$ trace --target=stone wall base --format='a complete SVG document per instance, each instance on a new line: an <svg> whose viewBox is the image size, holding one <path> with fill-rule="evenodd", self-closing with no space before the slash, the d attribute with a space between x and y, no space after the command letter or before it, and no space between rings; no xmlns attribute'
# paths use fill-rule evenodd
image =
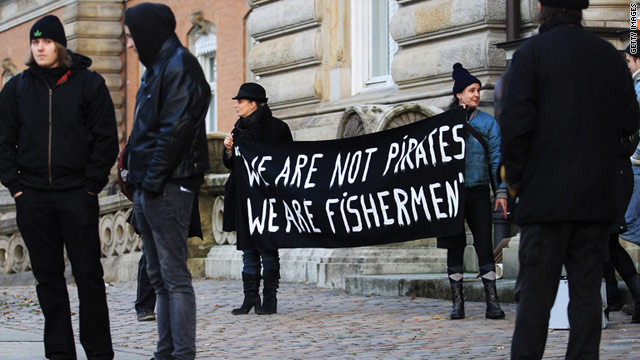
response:
<svg viewBox="0 0 640 360"><path fill-rule="evenodd" d="M345 275L401 274L430 273L437 272L441 273L446 271L446 250L430 247L415 247L411 248L378 246L374 247L336 249L280 249L281 275L283 282L309 282L325 288L345 288ZM205 274L208 278L231 279L240 279L242 270L242 252L237 250L235 245L215 246L211 249L205 262Z"/></svg>
<svg viewBox="0 0 640 360"><path fill-rule="evenodd" d="M114 257L110 257L101 259L104 272L104 282L127 281L137 280L138 265L142 252L134 252L132 253L126 254Z"/></svg>

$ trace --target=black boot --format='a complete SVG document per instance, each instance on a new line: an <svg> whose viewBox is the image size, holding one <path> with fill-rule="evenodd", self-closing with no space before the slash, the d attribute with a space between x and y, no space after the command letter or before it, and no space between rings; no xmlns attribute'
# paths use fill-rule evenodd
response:
<svg viewBox="0 0 640 360"><path fill-rule="evenodd" d="M487 307L486 310L486 318L491 319L500 319L505 317L505 313L501 310L498 299L496 285L496 281L483 278L482 280L484 285L485 297Z"/></svg>
<svg viewBox="0 0 640 360"><path fill-rule="evenodd" d="M263 302L261 308L257 312L258 314L263 315L268 315L277 313L277 299L276 295L279 284L279 270L274 272L264 273Z"/></svg>
<svg viewBox="0 0 640 360"><path fill-rule="evenodd" d="M627 285L633 300L633 305L634 311L632 315L631 323L640 323L640 275L637 274L632 277Z"/></svg>
<svg viewBox="0 0 640 360"><path fill-rule="evenodd" d="M615 272L612 266L608 263L603 267L604 275L606 282L607 306L605 313L612 311L618 311L622 308L622 304L618 300L618 281L615 275Z"/></svg>
<svg viewBox="0 0 640 360"><path fill-rule="evenodd" d="M232 314L237 315L244 314L248 314L254 306L256 312L258 314L261 304L259 293L260 279L260 275L254 275L243 272L242 274L244 293L244 298L243 303L240 308L233 309Z"/></svg>
<svg viewBox="0 0 640 360"><path fill-rule="evenodd" d="M456 281L449 279L452 297L453 304L452 309L450 316L451 320L461 319L465 319L464 301L463 292L463 280Z"/></svg>

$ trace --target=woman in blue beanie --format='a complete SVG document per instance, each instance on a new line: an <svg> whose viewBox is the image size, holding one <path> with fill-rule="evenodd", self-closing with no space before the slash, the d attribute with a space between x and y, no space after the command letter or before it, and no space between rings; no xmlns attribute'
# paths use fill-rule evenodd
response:
<svg viewBox="0 0 640 360"><path fill-rule="evenodd" d="M467 116L466 126L468 134L465 152L465 219L473 235L475 249L478 256L480 273L483 282L487 307L486 318L491 319L505 318L505 314L501 309L497 298L495 263L492 242L492 227L490 185L498 190L497 173L499 158L500 135L497 122L493 117L477 108L480 98L481 82L467 71L459 62L453 66L452 76L454 80L453 93L454 98L451 107L463 106L466 110ZM463 260L466 243L465 229L461 228L458 235L437 238L439 248L447 248L447 269L452 295L453 306L450 319L461 319L465 318L463 291ZM502 213L506 218L506 189L501 188L497 192L495 210L502 206Z"/></svg>

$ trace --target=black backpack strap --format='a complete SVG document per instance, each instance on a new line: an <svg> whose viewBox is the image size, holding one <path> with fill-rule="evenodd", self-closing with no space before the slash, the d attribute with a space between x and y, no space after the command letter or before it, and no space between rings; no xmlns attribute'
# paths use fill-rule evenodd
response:
<svg viewBox="0 0 640 360"><path fill-rule="evenodd" d="M19 79L17 79L16 92L16 102L19 102L21 96L24 89L26 80L25 78L24 71L19 74L15 76Z"/></svg>
<svg viewBox="0 0 640 360"><path fill-rule="evenodd" d="M480 133L472 126L467 122L465 122L465 127L468 132L481 144L484 149L487 156L488 173L490 180L490 185L495 197L496 191L493 176L491 169L490 162L489 147L487 143Z"/></svg>

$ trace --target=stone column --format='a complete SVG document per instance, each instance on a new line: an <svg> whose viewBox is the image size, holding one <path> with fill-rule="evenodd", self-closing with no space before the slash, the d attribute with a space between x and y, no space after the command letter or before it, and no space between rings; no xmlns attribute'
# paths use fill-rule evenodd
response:
<svg viewBox="0 0 640 360"><path fill-rule="evenodd" d="M123 13L121 1L113 0L94 1L90 0L79 0L64 9L62 17L65 26L68 42L68 48L73 51L89 57L94 61L90 69L98 72L104 77L114 103L118 128L118 136L120 142L124 141L124 132L122 127L124 112L123 108L124 98L122 91L123 85L122 71L123 65L121 57L124 47L121 39L123 31L121 20Z"/></svg>

